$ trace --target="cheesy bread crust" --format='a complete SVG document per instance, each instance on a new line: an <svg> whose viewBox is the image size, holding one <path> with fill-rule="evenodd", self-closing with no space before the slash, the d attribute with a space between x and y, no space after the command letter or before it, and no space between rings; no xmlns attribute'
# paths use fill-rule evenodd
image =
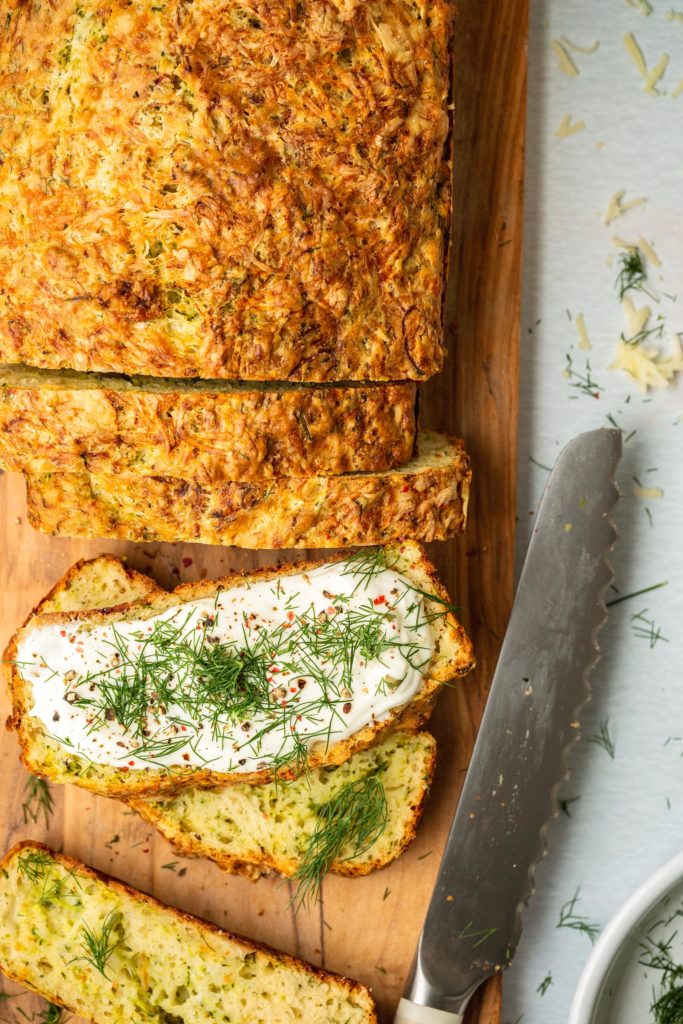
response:
<svg viewBox="0 0 683 1024"><path fill-rule="evenodd" d="M446 226L450 215L449 115L451 1L447 0L292 0L111 0L56 0L49 4L7 0L0 37L0 360L46 367L184 377L309 381L423 379L439 370L443 360L441 320Z"/></svg>

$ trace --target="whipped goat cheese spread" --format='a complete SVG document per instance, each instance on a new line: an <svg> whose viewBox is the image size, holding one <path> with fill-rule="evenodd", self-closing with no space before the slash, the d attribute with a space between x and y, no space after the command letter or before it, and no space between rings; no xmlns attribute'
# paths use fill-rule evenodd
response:
<svg viewBox="0 0 683 1024"><path fill-rule="evenodd" d="M17 669L28 683L33 702L28 713L41 720L49 735L81 758L130 770L156 767L203 767L226 773L271 770L304 762L312 744L333 745L410 701L420 688L434 651L433 629L421 596L404 576L380 564L370 567L354 558L298 574L245 584L218 591L216 596L177 604L152 617L97 625L86 619L36 625L21 638L17 652Z"/></svg>

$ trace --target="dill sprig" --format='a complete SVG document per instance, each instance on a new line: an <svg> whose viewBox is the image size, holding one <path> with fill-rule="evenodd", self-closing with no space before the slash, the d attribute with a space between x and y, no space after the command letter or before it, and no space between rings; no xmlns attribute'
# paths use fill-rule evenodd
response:
<svg viewBox="0 0 683 1024"><path fill-rule="evenodd" d="M42 887L37 897L38 905L45 907L54 902L64 902L71 899L78 902L78 896L74 888L80 888L79 881L72 870L60 874L53 860L49 855L37 850L30 850L19 855L17 862L17 867L21 876L33 883L42 883Z"/></svg>
<svg viewBox="0 0 683 1024"><path fill-rule="evenodd" d="M319 900L323 878L346 847L350 845L351 851L344 859L348 860L362 855L377 841L387 827L388 811L385 791L381 775L385 769L381 767L364 777L345 784L331 799L316 808L316 826L306 845L302 861L294 876L296 887L292 900L297 909Z"/></svg>
<svg viewBox="0 0 683 1024"><path fill-rule="evenodd" d="M553 983L552 973L548 972L536 990L541 996L545 995L549 988Z"/></svg>
<svg viewBox="0 0 683 1024"><path fill-rule="evenodd" d="M589 921L585 916L576 913L576 906L580 899L580 888L577 888L575 895L561 907L557 928L566 928L584 933L588 938L594 944L601 930L600 926Z"/></svg>
<svg viewBox="0 0 683 1024"><path fill-rule="evenodd" d="M106 972L108 962L114 952L123 942L123 937L115 938L115 930L119 927L122 917L120 911L111 910L106 916L99 931L94 931L86 922L82 928L82 941L81 945L84 951L83 955L74 958L67 963L72 963L83 960L89 963L108 980L110 980Z"/></svg>
<svg viewBox="0 0 683 1024"><path fill-rule="evenodd" d="M615 744L609 730L609 718L601 721L598 733L586 738L587 742L595 744L601 747L606 751L610 758L614 760L615 756Z"/></svg>
<svg viewBox="0 0 683 1024"><path fill-rule="evenodd" d="M49 828L51 816L54 809L54 801L48 783L44 780L31 774L27 780L24 792L26 797L22 805L24 824L28 824L29 820L35 824L42 813L44 817L45 827Z"/></svg>
<svg viewBox="0 0 683 1024"><path fill-rule="evenodd" d="M683 1024L683 965L675 962L672 955L672 945L677 936L675 931L667 940L656 940L648 936L641 946L642 953L639 964L650 970L660 971L661 975L659 996L653 992L653 1001L650 1008L656 1024Z"/></svg>
<svg viewBox="0 0 683 1024"><path fill-rule="evenodd" d="M638 248L634 247L621 254L618 261L619 269L615 285L621 302L630 291L645 291L644 285L647 279L647 274L642 254Z"/></svg>
<svg viewBox="0 0 683 1024"><path fill-rule="evenodd" d="M649 648L653 649L659 641L666 643L670 641L662 634L661 627L657 626L655 620L647 618L648 609L643 609L643 611L631 615L631 626L634 636L643 639L647 639L649 644Z"/></svg>
<svg viewBox="0 0 683 1024"><path fill-rule="evenodd" d="M382 572L387 568L386 552L382 547L373 546L360 549L345 559L341 576L358 576L358 581L351 594L355 594L361 586L366 589L373 578Z"/></svg>
<svg viewBox="0 0 683 1024"><path fill-rule="evenodd" d="M568 352L566 355L566 365L564 373L565 377L571 381L571 386L587 396L595 398L599 398L603 387L593 378L590 361L586 359L585 372L583 373L575 369L572 355Z"/></svg>

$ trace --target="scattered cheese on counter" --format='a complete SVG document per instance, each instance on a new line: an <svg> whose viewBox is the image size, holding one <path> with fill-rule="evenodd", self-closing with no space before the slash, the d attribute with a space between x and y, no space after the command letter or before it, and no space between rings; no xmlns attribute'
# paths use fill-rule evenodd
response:
<svg viewBox="0 0 683 1024"><path fill-rule="evenodd" d="M608 225L615 220L633 208L643 205L648 201L645 197L636 198L628 201L624 201L625 189L614 193L609 202L607 210L605 214L605 224Z"/></svg>
<svg viewBox="0 0 683 1024"><path fill-rule="evenodd" d="M552 48L559 60L559 70L570 77L577 77L580 73L577 66L568 52L562 45L558 39L554 39L551 44Z"/></svg>
<svg viewBox="0 0 683 1024"><path fill-rule="evenodd" d="M638 238L638 247L645 256L648 261L655 267L659 268L662 266L662 262L655 251L653 246L649 243L641 236Z"/></svg>
<svg viewBox="0 0 683 1024"><path fill-rule="evenodd" d="M637 309L629 296L625 296L623 300L622 305L626 319L626 337L630 339L634 338L639 335L645 329L652 314L651 307L647 306Z"/></svg>
<svg viewBox="0 0 683 1024"><path fill-rule="evenodd" d="M649 0L627 0L628 5L644 16L650 16L653 12L653 8Z"/></svg>
<svg viewBox="0 0 683 1024"><path fill-rule="evenodd" d="M652 69L648 68L642 51L633 33L628 33L624 38L624 43L627 51L644 81L644 92L653 95L663 95L656 87L665 73L670 59L668 53L663 53L657 63Z"/></svg>
<svg viewBox="0 0 683 1024"><path fill-rule="evenodd" d="M579 349L586 351L592 350L592 346L585 323L584 314L582 313L576 316L575 321L579 337Z"/></svg>
<svg viewBox="0 0 683 1024"><path fill-rule="evenodd" d="M680 337L676 336L673 343L672 353L667 356L655 349L636 344L630 344L621 339L617 342L617 356L608 369L624 370L633 378L641 392L647 392L648 388L657 389L669 387L674 383L677 374L683 372L683 350Z"/></svg>
<svg viewBox="0 0 683 1024"><path fill-rule="evenodd" d="M675 21L683 23L683 12L679 12L674 10L669 10L666 14L667 20L671 22Z"/></svg>
<svg viewBox="0 0 683 1024"><path fill-rule="evenodd" d="M681 80L671 93L671 98L674 99L678 98L683 92L683 78Z"/></svg>
<svg viewBox="0 0 683 1024"><path fill-rule="evenodd" d="M583 120L573 122L571 114L565 114L554 133L557 138L566 138L576 134L585 129L586 125Z"/></svg>
<svg viewBox="0 0 683 1024"><path fill-rule="evenodd" d="M637 485L634 485L633 492L636 497L647 499L658 500L663 499L664 492L661 488L653 487L645 487Z"/></svg>
<svg viewBox="0 0 683 1024"><path fill-rule="evenodd" d="M588 56L593 55L598 49L600 45L598 40L590 47L582 47L563 36L552 40L551 47L557 56L559 61L558 69L569 77L577 77L580 73L579 68L569 51Z"/></svg>

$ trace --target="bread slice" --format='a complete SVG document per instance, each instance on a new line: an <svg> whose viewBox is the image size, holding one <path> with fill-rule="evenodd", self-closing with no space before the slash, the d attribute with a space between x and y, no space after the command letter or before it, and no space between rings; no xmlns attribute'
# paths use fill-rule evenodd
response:
<svg viewBox="0 0 683 1024"><path fill-rule="evenodd" d="M11 979L96 1024L157 1024L161 1021L194 1024L239 1022L250 1024L377 1024L374 1003L366 987L244 939L166 905L65 855L55 853L41 844L26 842L13 847L0 863L0 968ZM88 947L88 938L97 945L95 954Z"/></svg>
<svg viewBox="0 0 683 1024"><path fill-rule="evenodd" d="M414 837L436 765L436 741L426 732L416 733L399 730L375 746L353 755L346 763L336 768L320 769L285 786L271 783L260 786L241 784L209 790L187 789L177 796L150 801L133 800L130 805L159 830L183 856L207 856L225 870L255 879L270 871L291 877L302 863L302 853L319 820L316 809L338 794L342 788L381 770L387 805L387 825L381 836L359 856L347 844L331 867L333 874L363 875L387 865L401 854ZM118 558L107 554L75 564L36 608L34 614L65 610L81 610L115 604L163 592L151 579L124 566Z"/></svg>
<svg viewBox="0 0 683 1024"><path fill-rule="evenodd" d="M275 570L266 570L246 575L182 585L170 594L156 592L143 599L110 611L70 612L34 616L12 639L4 657L10 666L13 709L10 726L18 730L22 759L31 772L58 782L71 782L104 795L126 798L174 792L187 786L207 788L234 783L263 783L273 780L273 770L267 766L253 772L225 774L206 767L121 767L89 761L50 736L42 720L31 714L33 699L31 685L16 662L18 648L24 638L28 640L42 624L84 625L111 624L133 619L149 618L167 609L182 606L185 602L208 597L261 580L273 580L298 573L322 563L304 563ZM364 726L347 738L333 743L318 742L309 750L308 764L311 769L343 763L396 727L417 727L427 718L443 682L468 672L474 663L471 644L460 624L443 604L448 598L422 548L412 541L384 548L385 563L408 578L410 584L426 594L434 594L435 601L425 600L425 615L435 617L432 624L434 651L430 664L425 667L419 690L407 705L397 707L385 717ZM283 778L293 778L301 768L287 765L279 775ZM337 556L329 561L343 561L344 556ZM55 686L64 685L58 678Z"/></svg>
<svg viewBox="0 0 683 1024"><path fill-rule="evenodd" d="M403 465L413 457L416 441L416 387L410 382L372 386L348 384L343 387L215 381L189 381L41 370L20 366L0 366L0 468L33 473L90 471L113 475L158 475L189 479L203 486L228 480L265 482L275 477L326 476L350 472L374 472Z"/></svg>
<svg viewBox="0 0 683 1024"><path fill-rule="evenodd" d="M387 826L377 840L359 856L348 842L330 868L333 873L349 876L365 875L386 865L401 855L414 837L436 764L436 740L426 732L415 733L399 730L371 748L356 753L342 766L320 769L285 785L276 782L259 786L240 784L208 790L189 788L172 797L131 801L131 806L162 833L181 855L208 857L225 870L254 878L274 872L291 877L301 867L306 847L320 820L316 810L334 798L344 786L360 782L380 771L387 804Z"/></svg>
<svg viewBox="0 0 683 1024"><path fill-rule="evenodd" d="M459 440L427 432L420 437L420 455L402 468L373 474L352 474L330 477L285 478L251 483L227 482L207 487L195 481L159 476L130 476L123 482L116 475L97 473L67 473L33 474L27 478L28 513L31 525L45 533L65 536L118 538L139 541L182 541L235 546L254 549L319 548L382 544L408 537L423 542L446 539L465 529L471 474L469 460Z"/></svg>

